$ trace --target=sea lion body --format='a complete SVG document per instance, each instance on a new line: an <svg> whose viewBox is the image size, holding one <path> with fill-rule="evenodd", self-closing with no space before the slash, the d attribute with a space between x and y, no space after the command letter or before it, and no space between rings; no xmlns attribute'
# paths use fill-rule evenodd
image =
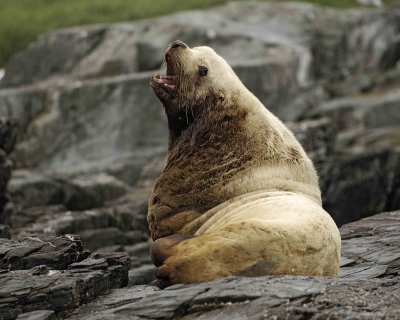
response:
<svg viewBox="0 0 400 320"><path fill-rule="evenodd" d="M209 47L190 48L178 41L171 44L166 52L167 76L154 76L151 82L153 89L165 107L170 130L168 155L165 167L154 187L149 203L148 220L152 236L159 248L152 255L163 255L157 272L157 276L173 283L188 283L206 281L230 275L244 275L253 276L271 274L321 275L336 275L339 269L340 247L340 237L337 227L328 213L323 210L317 175L312 163L295 137L242 83L227 63ZM160 254L163 240L178 234L185 235L182 241L168 242L168 255Z"/></svg>

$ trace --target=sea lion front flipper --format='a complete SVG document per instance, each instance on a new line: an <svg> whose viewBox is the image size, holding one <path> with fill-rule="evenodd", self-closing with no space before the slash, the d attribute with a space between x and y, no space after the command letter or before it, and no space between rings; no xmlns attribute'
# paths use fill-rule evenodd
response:
<svg viewBox="0 0 400 320"><path fill-rule="evenodd" d="M157 239L153 243L150 250L151 254L151 258L153 263L156 267L160 267L164 262L167 258L173 255L173 248L176 244L193 237L189 235L177 234Z"/></svg>

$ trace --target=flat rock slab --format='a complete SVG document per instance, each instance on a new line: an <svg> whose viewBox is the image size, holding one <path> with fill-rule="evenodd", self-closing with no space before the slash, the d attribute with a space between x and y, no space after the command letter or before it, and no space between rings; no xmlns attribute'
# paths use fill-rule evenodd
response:
<svg viewBox="0 0 400 320"><path fill-rule="evenodd" d="M88 319L92 320L105 319L263 319L267 318L284 319L304 319L305 315L309 319L325 319L329 318L340 319L352 317L357 318L398 318L400 314L399 300L400 286L398 280L380 279L368 279L358 280L326 278L319 277L267 276L268 277L248 278L233 277L196 285L176 285L159 291L149 286L138 286L127 289L115 291L92 304L84 306L77 310L69 319Z"/></svg>
<svg viewBox="0 0 400 320"><path fill-rule="evenodd" d="M400 233L400 211L384 213L349 224L341 228L342 240L342 266L339 278L324 277L270 276L253 278L233 277L221 279L211 282L193 285L175 285L162 290L152 286L138 286L114 291L107 295L101 297L96 301L81 307L73 312L69 319L197 319L262 319L266 318L279 319L351 319L393 319L400 318Z"/></svg>
<svg viewBox="0 0 400 320"><path fill-rule="evenodd" d="M66 235L59 237L42 237L30 236L21 241L16 241L5 239L0 239L0 268L7 270L16 270L29 269L36 266L44 265L50 268L58 270L66 269L72 263L78 262L88 257L90 253L84 251L79 237L72 235Z"/></svg>
<svg viewBox="0 0 400 320"><path fill-rule="evenodd" d="M30 237L20 241L13 241L5 239L0 239L0 256L2 264L0 271L0 319L48 319L52 319L56 316L61 317L66 312L84 303L90 302L95 298L111 289L124 287L129 283L128 273L130 266L130 258L125 253L101 254L94 254L89 256L90 252L83 250L78 237L68 236L44 238Z"/></svg>

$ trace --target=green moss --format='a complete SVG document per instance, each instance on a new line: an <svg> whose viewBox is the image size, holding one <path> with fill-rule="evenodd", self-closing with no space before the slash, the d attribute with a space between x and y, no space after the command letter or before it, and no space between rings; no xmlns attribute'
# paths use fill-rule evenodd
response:
<svg viewBox="0 0 400 320"><path fill-rule="evenodd" d="M40 34L49 30L59 28L80 25L126 21L156 16L183 10L204 8L225 3L231 0L137 0L25 0L0 0L0 66L4 65L11 55L24 48ZM350 7L358 5L355 0L313 0L305 2L312 2L320 5L336 7ZM392 2L400 0L387 0L384 2Z"/></svg>

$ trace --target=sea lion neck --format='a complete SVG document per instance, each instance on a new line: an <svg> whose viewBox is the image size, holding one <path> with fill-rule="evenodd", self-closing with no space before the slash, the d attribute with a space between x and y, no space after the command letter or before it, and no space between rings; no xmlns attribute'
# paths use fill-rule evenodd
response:
<svg viewBox="0 0 400 320"><path fill-rule="evenodd" d="M193 125L195 118L193 112L192 113L193 108L189 106L186 106L176 112L172 113L166 109L166 113L168 122L169 132L169 145L171 146L175 144L175 142L182 134L185 131L191 126Z"/></svg>
<svg viewBox="0 0 400 320"><path fill-rule="evenodd" d="M209 97L194 104L186 103L188 104L183 104L178 108L176 107L172 108L164 105L167 117L169 130L169 150L177 145L178 141L182 140L185 135L194 135L197 133L201 134L201 130L202 124L206 122L211 123L210 115L212 110L216 110L221 108L215 100Z"/></svg>

